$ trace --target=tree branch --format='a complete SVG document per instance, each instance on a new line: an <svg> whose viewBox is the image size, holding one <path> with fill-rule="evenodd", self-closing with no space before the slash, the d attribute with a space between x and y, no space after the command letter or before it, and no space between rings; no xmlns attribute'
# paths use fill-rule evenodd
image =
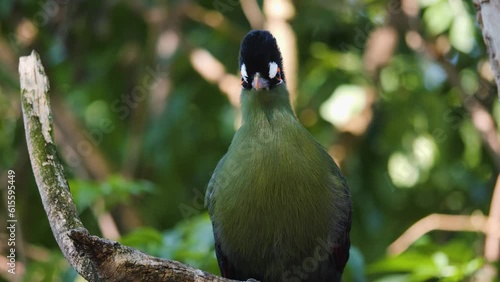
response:
<svg viewBox="0 0 500 282"><path fill-rule="evenodd" d="M153 257L134 249L109 240L103 239L96 236L90 235L86 229L75 229L70 232L68 236L72 239L77 250L89 258L94 267L98 272L100 280L105 281L185 281L213 282L235 281L219 277L177 262Z"/></svg>
<svg viewBox="0 0 500 282"><path fill-rule="evenodd" d="M297 40L296 35L289 22L295 15L295 8L292 0L265 0L263 4L264 15L266 20L264 24L264 28L269 30L274 35L280 47L283 59L286 64L283 66L286 79L287 88L290 94L290 101L294 104L297 97L298 65L298 61Z"/></svg>
<svg viewBox="0 0 500 282"><path fill-rule="evenodd" d="M495 186L493 192L490 208L490 212L487 226L485 242L485 256L486 260L492 262L500 260L500 237L499 233L500 227L500 175L498 175Z"/></svg>
<svg viewBox="0 0 500 282"><path fill-rule="evenodd" d="M265 21L264 15L260 9L258 2L255 0L240 0L240 2L242 10L250 24L253 30L254 29L262 29Z"/></svg>
<svg viewBox="0 0 500 282"><path fill-rule="evenodd" d="M216 276L180 263L150 256L132 248L124 246L116 242L90 235L81 222L69 190L69 186L53 140L52 114L50 110L48 95L49 87L48 80L38 54L33 51L30 56L20 58L19 68L23 116L30 159L42 202L48 217L53 234L63 254L76 271L86 279L90 281L196 281L200 282L217 281L235 281Z"/></svg>
<svg viewBox="0 0 500 282"><path fill-rule="evenodd" d="M32 166L39 192L55 238L64 255L67 259L84 278L91 281L97 281L97 277L87 258L80 256L68 236L69 231L83 227L69 191L69 187L53 141L53 134L52 119L47 95L49 88L48 80L38 55L33 51L30 56L20 58L19 68L23 116L28 149Z"/></svg>

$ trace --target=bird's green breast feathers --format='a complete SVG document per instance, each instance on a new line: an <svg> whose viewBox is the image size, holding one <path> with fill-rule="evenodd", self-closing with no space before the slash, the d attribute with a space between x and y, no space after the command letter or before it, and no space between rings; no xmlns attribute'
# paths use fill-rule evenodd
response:
<svg viewBox="0 0 500 282"><path fill-rule="evenodd" d="M209 184L206 200L216 231L227 255L235 257L261 259L269 263L266 259L283 259L296 257L310 251L317 244L318 240L324 240L335 228L335 217L342 217L336 212L343 209L336 204L343 202L339 198L346 197L344 190L345 181L336 173L338 169L332 159L297 120L289 104L285 86L276 88L274 93L263 91L243 91L242 96L244 123L235 135L228 151L217 167ZM279 95L273 98L257 95Z"/></svg>

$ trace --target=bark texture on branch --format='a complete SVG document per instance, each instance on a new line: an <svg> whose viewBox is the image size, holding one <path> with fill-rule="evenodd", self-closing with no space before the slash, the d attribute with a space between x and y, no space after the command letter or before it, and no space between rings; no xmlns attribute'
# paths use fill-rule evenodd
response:
<svg viewBox="0 0 500 282"><path fill-rule="evenodd" d="M49 84L43 66L37 53L33 51L30 56L20 57L19 68L21 93L22 107L26 138L31 163L33 171L45 211L46 211L53 234L63 254L73 267L87 280L96 281L96 275L87 258L79 255L68 235L69 231L75 229L83 227L72 199L69 188L53 139L53 130L48 96Z"/></svg>
<svg viewBox="0 0 500 282"><path fill-rule="evenodd" d="M150 256L135 249L125 246L113 241L90 235L86 229L75 229L70 232L69 236L73 241L76 249L89 258L97 271L100 280L107 281L186 281L208 282L211 281L215 282L234 281L216 276L180 263L175 261L171 261Z"/></svg>
<svg viewBox="0 0 500 282"><path fill-rule="evenodd" d="M477 18L480 26L481 26L483 38L488 50L489 60L495 75L496 84L499 91L499 100L500 98L500 37L498 36L500 33L500 22L498 19L498 15L500 15L500 1L496 0L473 0L477 11Z"/></svg>
<svg viewBox="0 0 500 282"><path fill-rule="evenodd" d="M177 262L153 257L132 248L124 246L116 242L90 235L83 225L79 218L76 207L72 199L67 180L54 143L52 119L48 96L49 86L48 80L38 54L33 51L30 56L20 57L19 68L22 106L26 137L32 167L43 205L47 214L53 234L64 256L82 277L90 281L195 281L200 282L217 281L235 281L216 276Z"/></svg>

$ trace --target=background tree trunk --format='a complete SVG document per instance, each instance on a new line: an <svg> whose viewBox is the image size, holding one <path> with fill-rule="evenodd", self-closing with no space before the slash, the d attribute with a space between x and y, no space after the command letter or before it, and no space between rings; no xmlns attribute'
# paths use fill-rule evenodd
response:
<svg viewBox="0 0 500 282"><path fill-rule="evenodd" d="M477 10L477 18L482 31L484 41L488 50L490 63L494 72L497 88L500 90L500 27L500 22L497 17L500 13L500 2L495 0L494 1L486 0L473 0ZM499 99L500 97L500 91L499 93Z"/></svg>

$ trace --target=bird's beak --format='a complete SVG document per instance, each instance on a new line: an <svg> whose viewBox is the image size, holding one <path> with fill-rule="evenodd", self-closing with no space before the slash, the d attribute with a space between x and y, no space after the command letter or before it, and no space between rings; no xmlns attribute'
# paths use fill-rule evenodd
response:
<svg viewBox="0 0 500 282"><path fill-rule="evenodd" d="M252 87L258 91L262 89L269 88L269 83L266 79L261 77L260 74L261 73L256 73L254 76L252 83Z"/></svg>

